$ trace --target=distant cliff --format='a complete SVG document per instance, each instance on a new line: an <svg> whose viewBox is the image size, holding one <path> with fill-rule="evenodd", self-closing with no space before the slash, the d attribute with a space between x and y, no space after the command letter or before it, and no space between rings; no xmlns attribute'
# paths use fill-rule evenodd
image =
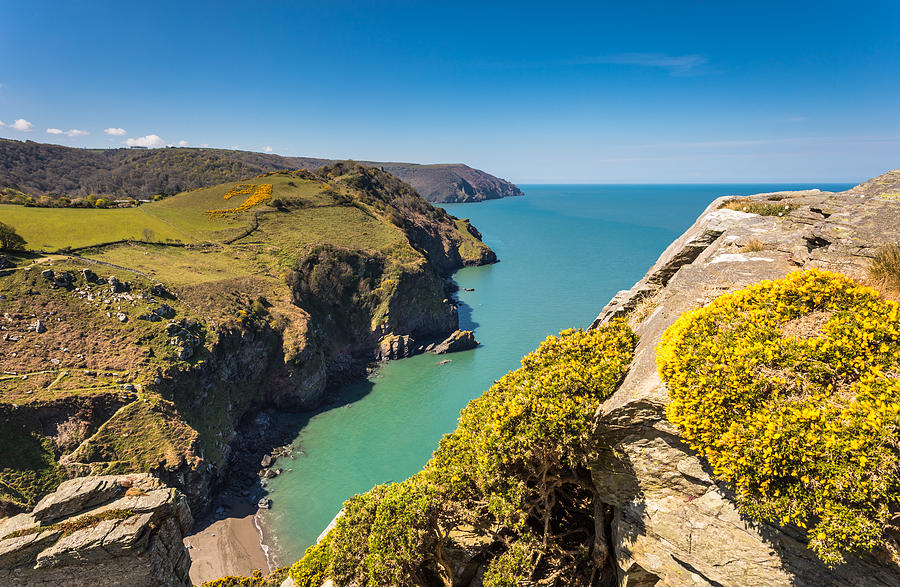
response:
<svg viewBox="0 0 900 587"><path fill-rule="evenodd" d="M314 170L333 164L338 160L304 157L285 157L273 154L209 148L109 149L83 149L51 144L0 139L0 201L23 204L28 196L45 203L61 198L112 197L116 199L145 199L158 195L169 196L185 190L207 187L225 182L245 179L270 171L305 169ZM365 163L372 166L380 167L413 186L429 202L469 202L521 195L519 188L507 181L462 164Z"/></svg>

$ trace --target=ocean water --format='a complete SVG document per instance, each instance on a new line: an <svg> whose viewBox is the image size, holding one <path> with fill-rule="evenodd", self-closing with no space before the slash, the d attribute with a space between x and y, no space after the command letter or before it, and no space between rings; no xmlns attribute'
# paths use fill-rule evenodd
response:
<svg viewBox="0 0 900 587"><path fill-rule="evenodd" d="M517 367L520 359L548 335L569 327L586 327L618 290L630 288L647 270L669 243L686 229L716 196L816 187L833 192L850 188L849 184L776 185L772 184L681 185L545 185L521 186L527 196L479 203L444 205L456 217L470 218L502 261L495 265L461 270L453 277L460 286L475 291L459 291L461 329L473 329L481 345L475 350L443 356L424 355L384 364L369 381L347 387L329 406L300 418L302 427L295 442L297 460L279 463L290 471L271 481L267 489L274 508L259 515L269 530L268 544L278 564L292 564L311 545L350 495L368 490L375 484L401 480L418 471L428 459L442 435L453 430L460 410L508 371ZM439 365L447 357L451 363Z"/></svg>

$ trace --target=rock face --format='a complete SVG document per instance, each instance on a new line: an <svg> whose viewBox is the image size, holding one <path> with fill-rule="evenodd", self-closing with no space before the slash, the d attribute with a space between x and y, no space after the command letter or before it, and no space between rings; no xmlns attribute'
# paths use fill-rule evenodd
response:
<svg viewBox="0 0 900 587"><path fill-rule="evenodd" d="M20 514L0 522L0 584L21 587L61 585L98 587L119 585L142 586L189 586L189 557L182 538L194 522L183 495L147 474L116 476L84 477L63 482L55 493L45 496L30 514Z"/></svg>
<svg viewBox="0 0 900 587"><path fill-rule="evenodd" d="M475 349L479 344L476 340L472 331L463 331L457 330L442 342L437 345L430 351L434 354L443 354Z"/></svg>
<svg viewBox="0 0 900 587"><path fill-rule="evenodd" d="M463 164L427 165L382 163L370 163L374 166L379 166L411 185L427 200L433 202L471 202L525 195L518 187L509 182Z"/></svg>
<svg viewBox="0 0 900 587"><path fill-rule="evenodd" d="M865 278L870 257L879 246L900 241L900 170L888 173L845 192L835 194L812 191L754 195L752 201L789 206L782 216L765 216L719 208L726 198L714 201L691 228L664 252L644 278L628 291L619 292L596 319L594 326L626 314L640 338L630 370L618 391L599 408L595 432L604 449L592 469L593 480L604 502L614 507L610 530L620 585L696 586L849 585L900 585L900 570L884 552L854 560L829 571L805 545L805 534L797 528L753 523L740 516L726 488L717 484L705 463L681 441L678 431L664 417L669 395L655 368L655 348L663 331L685 311L705 304L720 295L766 279L776 279L798 269L817 268L839 271L855 278Z"/></svg>

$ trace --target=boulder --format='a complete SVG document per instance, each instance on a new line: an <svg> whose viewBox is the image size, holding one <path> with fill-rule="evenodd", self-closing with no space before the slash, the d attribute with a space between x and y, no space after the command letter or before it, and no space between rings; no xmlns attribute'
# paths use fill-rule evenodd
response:
<svg viewBox="0 0 900 587"><path fill-rule="evenodd" d="M446 339L434 347L430 352L434 354L444 354L474 349L479 344L476 340L472 331L463 331L457 330Z"/></svg>
<svg viewBox="0 0 900 587"><path fill-rule="evenodd" d="M175 298L174 294L173 294L161 284L155 284L150 289L150 293L156 296L164 298L173 299Z"/></svg>
<svg viewBox="0 0 900 587"><path fill-rule="evenodd" d="M99 279L96 273L89 269L81 269L81 273L84 280L89 283L95 283L99 281Z"/></svg>
<svg viewBox="0 0 900 587"><path fill-rule="evenodd" d="M43 333L47 330L45 324L41 320L37 320L31 325L31 330L37 333Z"/></svg>
<svg viewBox="0 0 900 587"><path fill-rule="evenodd" d="M33 587L52 585L70 585L82 587L104 587L118 585L151 586L156 585L191 586L188 574L190 561L182 539L194 522L184 496L148 474L128 475L78 478L64 482L56 492L42 499L31 514L23 514L0 522L0 584Z"/></svg>
<svg viewBox="0 0 900 587"><path fill-rule="evenodd" d="M415 344L413 338L408 335L402 335L388 334L381 338L376 354L376 359L381 360L393 360L402 358L406 358L414 354Z"/></svg>
<svg viewBox="0 0 900 587"><path fill-rule="evenodd" d="M161 318L170 319L174 318L176 314L175 310L170 306L166 304L162 304L162 305L152 311L152 313Z"/></svg>

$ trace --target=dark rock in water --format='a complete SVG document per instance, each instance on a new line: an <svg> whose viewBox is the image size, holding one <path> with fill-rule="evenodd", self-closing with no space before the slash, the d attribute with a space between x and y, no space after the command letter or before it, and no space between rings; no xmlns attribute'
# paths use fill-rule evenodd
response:
<svg viewBox="0 0 900 587"><path fill-rule="evenodd" d="M453 361L450 359L446 359L439 362L438 365L445 365L450 363Z"/></svg>
<svg viewBox="0 0 900 587"><path fill-rule="evenodd" d="M268 498L261 498L257 503L258 507L261 509L270 509L272 505L272 500Z"/></svg>
<svg viewBox="0 0 900 587"><path fill-rule="evenodd" d="M430 352L437 354L443 354L473 349L480 344L476 341L472 331L463 331L457 330L445 340L433 348Z"/></svg>
<svg viewBox="0 0 900 587"><path fill-rule="evenodd" d="M270 454L266 454L268 455L264 455L260 463L260 467L266 468L270 467L274 464L276 459Z"/></svg>
<svg viewBox="0 0 900 587"><path fill-rule="evenodd" d="M393 360L412 356L416 347L413 338L408 335L400 335L388 334L380 340L378 349L376 352L376 359L381 360Z"/></svg>

